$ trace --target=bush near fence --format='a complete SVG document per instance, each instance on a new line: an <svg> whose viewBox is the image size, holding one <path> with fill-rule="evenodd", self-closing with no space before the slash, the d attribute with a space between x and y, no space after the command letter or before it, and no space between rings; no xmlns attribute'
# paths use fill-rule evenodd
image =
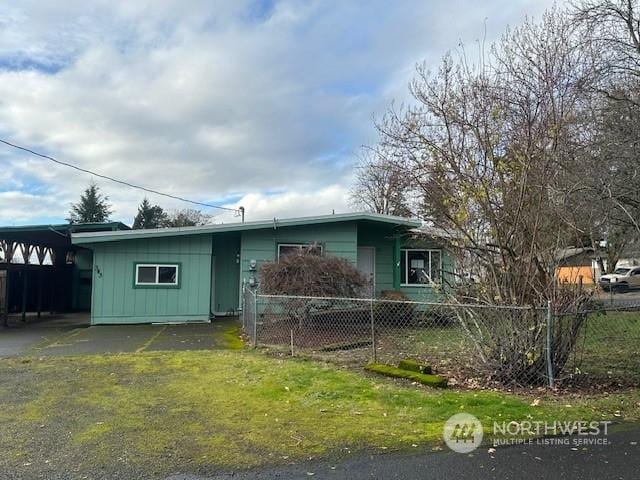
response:
<svg viewBox="0 0 640 480"><path fill-rule="evenodd" d="M372 362L395 364L401 359L410 358L433 366L434 371L449 378L450 384L476 388L550 385L590 387L617 387L636 386L640 384L640 302L636 305L625 304L623 308L607 305L591 310L558 314L547 310L520 306L500 307L421 302L412 302L401 299L326 298L261 295L247 289L243 296L243 319L245 330L255 345L264 346L291 354L360 366ZM557 344L562 332L572 328L576 329L574 342L564 355ZM501 343L507 337L523 340L521 350ZM550 332L546 331L546 320L540 321L539 314L545 317L551 312ZM479 357L488 351L493 357L482 362Z"/></svg>

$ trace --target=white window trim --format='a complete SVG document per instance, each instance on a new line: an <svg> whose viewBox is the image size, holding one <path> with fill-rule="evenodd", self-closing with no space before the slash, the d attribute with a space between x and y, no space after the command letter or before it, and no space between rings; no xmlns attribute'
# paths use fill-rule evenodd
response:
<svg viewBox="0 0 640 480"><path fill-rule="evenodd" d="M180 268L179 264L157 264L137 263L136 267L135 286L175 286L179 285ZM159 283L159 271L160 267L171 267L176 269L176 273L175 282L169 283ZM155 267L155 282L138 282L139 274L139 267Z"/></svg>
<svg viewBox="0 0 640 480"><path fill-rule="evenodd" d="M307 243L278 243L277 246L277 259L279 263L280 257L280 247L297 247L301 249L304 247L310 248L312 246L320 249L320 255L323 255L323 246L319 244L314 245Z"/></svg>
<svg viewBox="0 0 640 480"><path fill-rule="evenodd" d="M401 257L403 252L429 252L429 267L427 277L429 279L429 283L420 284L418 283L405 283L408 277L409 268L408 259L409 255L405 254L405 278L401 278L400 287L407 287L430 288L441 285L442 281L442 263L443 257L441 249L406 249L402 248L401 251ZM433 282L430 276L431 270L432 252L439 252L439 264L440 278L440 282Z"/></svg>

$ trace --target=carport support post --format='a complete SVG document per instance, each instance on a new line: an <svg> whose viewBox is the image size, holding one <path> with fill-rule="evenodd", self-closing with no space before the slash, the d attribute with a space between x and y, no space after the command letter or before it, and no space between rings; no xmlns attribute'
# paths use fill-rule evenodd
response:
<svg viewBox="0 0 640 480"><path fill-rule="evenodd" d="M5 291L3 311L3 323L5 327L9 327L9 312L10 290L10 261L7 260L6 270L5 285Z"/></svg>
<svg viewBox="0 0 640 480"><path fill-rule="evenodd" d="M23 278L22 299L22 317L21 315L22 322L26 322L26 318L27 296L27 291L28 293L27 284L27 272L26 268L24 269L23 269L21 273Z"/></svg>
<svg viewBox="0 0 640 480"><path fill-rule="evenodd" d="M552 324L553 318L552 311L551 300L548 300L547 304L546 321L546 355L547 373L549 385L550 388L554 388L554 376L552 360L553 358L552 345L553 341L552 334Z"/></svg>
<svg viewBox="0 0 640 480"><path fill-rule="evenodd" d="M54 267L51 272L49 276L49 292L50 296L49 307L49 311L50 315L53 315L55 310L55 283L56 285L55 278L55 267Z"/></svg>
<svg viewBox="0 0 640 480"><path fill-rule="evenodd" d="M42 299L43 277L43 273L41 267L38 270L38 276L37 299L37 317L39 318L41 317L42 305Z"/></svg>

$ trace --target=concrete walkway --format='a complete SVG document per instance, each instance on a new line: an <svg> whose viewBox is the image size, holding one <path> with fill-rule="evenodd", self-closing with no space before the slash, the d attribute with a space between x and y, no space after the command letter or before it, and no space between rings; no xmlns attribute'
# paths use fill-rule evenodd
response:
<svg viewBox="0 0 640 480"><path fill-rule="evenodd" d="M216 349L226 347L227 341L224 335L235 334L238 330L237 318L219 320L204 324L156 325L117 325L85 327L78 327L75 323L53 322L27 325L21 328L8 328L0 330L0 357L70 355L118 353L167 350Z"/></svg>

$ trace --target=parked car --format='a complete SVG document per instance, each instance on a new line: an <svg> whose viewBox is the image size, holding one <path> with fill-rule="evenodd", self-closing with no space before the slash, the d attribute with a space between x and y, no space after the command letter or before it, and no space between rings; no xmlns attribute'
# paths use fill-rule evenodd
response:
<svg viewBox="0 0 640 480"><path fill-rule="evenodd" d="M613 273L602 275L599 281L600 286L605 290L616 290L625 292L633 288L640 288L640 267L620 267L615 269Z"/></svg>

